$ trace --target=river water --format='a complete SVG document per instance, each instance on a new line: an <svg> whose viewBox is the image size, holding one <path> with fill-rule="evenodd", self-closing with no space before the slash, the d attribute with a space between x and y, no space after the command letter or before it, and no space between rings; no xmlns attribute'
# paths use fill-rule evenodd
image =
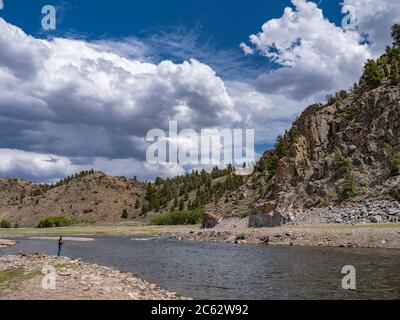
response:
<svg viewBox="0 0 400 320"><path fill-rule="evenodd" d="M223 243L188 242L161 238L146 238L101 236L90 242L66 241L63 250L63 255L73 258L81 258L86 262L115 267L121 270L133 273L142 278L158 284L164 288L197 299L400 299L400 250L374 249L360 249L268 246L262 245L242 245ZM39 252L52 255L57 252L57 240L36 240L23 237L16 239L20 242L14 247L0 250L0 254L13 254L19 251L30 253ZM344 265L353 265L356 269L356 290L349 291L342 288L342 280L344 276L341 272Z"/></svg>

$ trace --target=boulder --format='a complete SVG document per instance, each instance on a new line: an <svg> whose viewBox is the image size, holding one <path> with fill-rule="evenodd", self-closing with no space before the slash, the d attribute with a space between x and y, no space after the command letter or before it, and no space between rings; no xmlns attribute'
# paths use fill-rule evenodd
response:
<svg viewBox="0 0 400 320"><path fill-rule="evenodd" d="M382 223L383 221L381 216L380 215L376 215L372 217L371 216L370 221L372 223Z"/></svg>
<svg viewBox="0 0 400 320"><path fill-rule="evenodd" d="M275 211L278 205L277 201L270 201L265 203L260 207L255 210L259 212L260 212L260 208L262 213L270 213Z"/></svg>
<svg viewBox="0 0 400 320"><path fill-rule="evenodd" d="M202 229L211 229L217 226L219 223L217 216L211 213L207 212L203 216Z"/></svg>
<svg viewBox="0 0 400 320"><path fill-rule="evenodd" d="M267 235L261 235L263 236L259 236L258 239L259 241L265 244L268 244L270 239L269 240L269 236Z"/></svg>
<svg viewBox="0 0 400 320"><path fill-rule="evenodd" d="M281 226L282 222L282 217L280 213L279 212L271 213L258 212L254 212L249 218L249 227L254 228L270 227L274 227Z"/></svg>
<svg viewBox="0 0 400 320"><path fill-rule="evenodd" d="M395 199L398 201L400 201L400 187L395 187L390 190L390 195Z"/></svg>

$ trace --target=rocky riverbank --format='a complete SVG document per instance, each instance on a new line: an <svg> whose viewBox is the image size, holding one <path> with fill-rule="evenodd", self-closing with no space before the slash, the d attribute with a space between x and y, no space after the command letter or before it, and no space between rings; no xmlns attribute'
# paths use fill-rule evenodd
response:
<svg viewBox="0 0 400 320"><path fill-rule="evenodd" d="M299 224L348 224L371 223L400 223L400 202L396 201L378 200L374 201L362 201L342 204L335 206L324 208L317 208L302 210L295 210L282 213L282 222L286 224L298 225Z"/></svg>
<svg viewBox="0 0 400 320"><path fill-rule="evenodd" d="M0 300L115 300L175 300L184 298L175 293L166 291L155 284L140 279L129 273L122 272L117 269L85 263L79 260L73 260L66 257L52 257L39 254L29 255L20 254L12 256L0 256ZM45 266L51 266L55 268L56 274L56 288L45 290L42 286L44 275L42 271Z"/></svg>
<svg viewBox="0 0 400 320"><path fill-rule="evenodd" d="M344 247L348 248L352 247L375 248L395 248L400 249L400 225L391 224L389 225L362 225L352 226L340 225L286 226L271 228L261 228L259 229L238 227L233 229L218 228L216 229L164 234L164 237L182 240L195 241L220 242L226 242L242 244L265 244L274 245L307 246Z"/></svg>
<svg viewBox="0 0 400 320"><path fill-rule="evenodd" d="M204 215L203 227L210 229L197 231L165 234L169 237L187 240L204 241L215 241L245 243L257 243L300 246L366 247L381 248L400 248L400 201L383 200L362 200L343 203L335 206L297 210L279 210L277 201L271 201L256 207L250 216L242 219L236 218L222 219L210 211Z"/></svg>

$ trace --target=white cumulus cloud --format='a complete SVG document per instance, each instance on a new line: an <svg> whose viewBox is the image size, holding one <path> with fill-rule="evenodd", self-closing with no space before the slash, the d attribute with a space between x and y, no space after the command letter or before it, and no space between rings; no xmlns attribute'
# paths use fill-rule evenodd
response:
<svg viewBox="0 0 400 320"><path fill-rule="evenodd" d="M92 44L82 41L58 38L50 41L36 39L27 35L23 31L0 18L0 101L0 123L2 127L2 137L0 147L7 148L14 147L16 143L29 151L54 153L66 156L94 156L115 158L138 157L138 153L143 153L138 139L144 137L148 130L155 128L166 128L169 120L178 120L183 127L197 128L218 126L226 122L239 120L240 116L235 111L232 99L227 92L223 80L217 76L212 68L196 60L185 61L179 65L166 60L158 64L144 63L137 60L131 60L110 52L109 47L102 50L101 43Z"/></svg>
<svg viewBox="0 0 400 320"><path fill-rule="evenodd" d="M357 20L358 33L363 34L367 34L368 38L371 43L370 49L374 56L378 56L381 55L387 45L391 44L391 26L396 23L400 23L400 4L398 0L344 0L343 5L353 6Z"/></svg>
<svg viewBox="0 0 400 320"><path fill-rule="evenodd" d="M27 35L24 31L0 18L0 176L28 177L38 181L49 181L82 169L94 168L112 174L150 178L157 175L168 176L184 173L183 167L150 166L145 161L147 145L144 140L146 133L153 128L167 129L169 120L178 120L181 129L230 128L237 126L256 130L256 144L269 144L288 127L294 118L308 105L339 89L347 89L359 78L365 61L382 53L386 45L390 44L390 26L400 21L400 7L397 0L343 0L342 5L354 6L358 23L357 29L346 31L330 22L314 2L303 0L292 0L293 8L286 8L281 17L267 21L261 28L260 33L249 36L249 44L241 43L240 47L246 55L260 54L279 67L260 76L252 83L219 77L211 66L190 57L197 51L194 41L189 41L189 48L181 52L187 60L180 63L165 61L153 64L145 58L152 55L151 43L161 44L158 37L146 44L137 39L89 41L60 38L45 40ZM220 55L215 61L229 70L229 65ZM172 45L179 44L180 50L186 46L178 35ZM169 41L162 46L172 47ZM367 35L368 42L362 42Z"/></svg>
<svg viewBox="0 0 400 320"><path fill-rule="evenodd" d="M296 9L288 7L284 10L284 15L280 18L270 20L263 25L260 33L250 36L250 41L255 50L280 66L280 68L258 78L258 88L265 92L275 94L279 93L298 100L311 96L318 96L334 90L349 88L360 75L363 65L370 56L368 45L360 43L361 39L359 33L352 31L346 31L327 20L314 2L303 0L291 0Z"/></svg>

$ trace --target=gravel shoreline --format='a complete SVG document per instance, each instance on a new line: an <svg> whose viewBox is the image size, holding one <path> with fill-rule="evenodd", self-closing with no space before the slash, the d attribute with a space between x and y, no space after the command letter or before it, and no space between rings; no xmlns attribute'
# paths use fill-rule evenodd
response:
<svg viewBox="0 0 400 320"><path fill-rule="evenodd" d="M363 248L383 248L400 249L400 224L392 224L388 225L358 225L354 226L336 225L284 226L280 227L255 229L253 228L241 228L231 229L218 228L216 229L174 233L167 233L162 236L173 239L191 241L218 242L223 242L243 244L258 244L300 246L342 247L350 248L354 247Z"/></svg>
<svg viewBox="0 0 400 320"><path fill-rule="evenodd" d="M262 211L243 219L233 218L216 220L215 216L211 214L209 218L214 219L214 228L195 231L172 232L163 234L165 237L183 240L194 241L225 242L248 244L261 244L303 246L345 247L376 248L387 248L400 249L400 202L384 200L361 200L330 207L298 210L291 210L266 212ZM260 228L248 228L253 225L250 221L257 222L255 226ZM266 227L266 222L277 226Z"/></svg>
<svg viewBox="0 0 400 320"><path fill-rule="evenodd" d="M80 260L75 260L64 257L58 257L46 256L41 254L29 255L22 254L11 256L0 256L0 300L180 300L185 298L176 293L170 292L161 288L157 285L140 279L129 273L122 272L117 269L85 263ZM56 286L55 290L50 289L46 290L41 286L44 276L42 272L44 266L51 266L55 268L56 272L55 282Z"/></svg>
<svg viewBox="0 0 400 320"><path fill-rule="evenodd" d="M310 209L289 211L282 213L283 221L287 224L295 225L304 224L349 224L372 223L400 223L400 202L396 201L380 200L376 200L374 201L361 201L323 208L314 208Z"/></svg>

